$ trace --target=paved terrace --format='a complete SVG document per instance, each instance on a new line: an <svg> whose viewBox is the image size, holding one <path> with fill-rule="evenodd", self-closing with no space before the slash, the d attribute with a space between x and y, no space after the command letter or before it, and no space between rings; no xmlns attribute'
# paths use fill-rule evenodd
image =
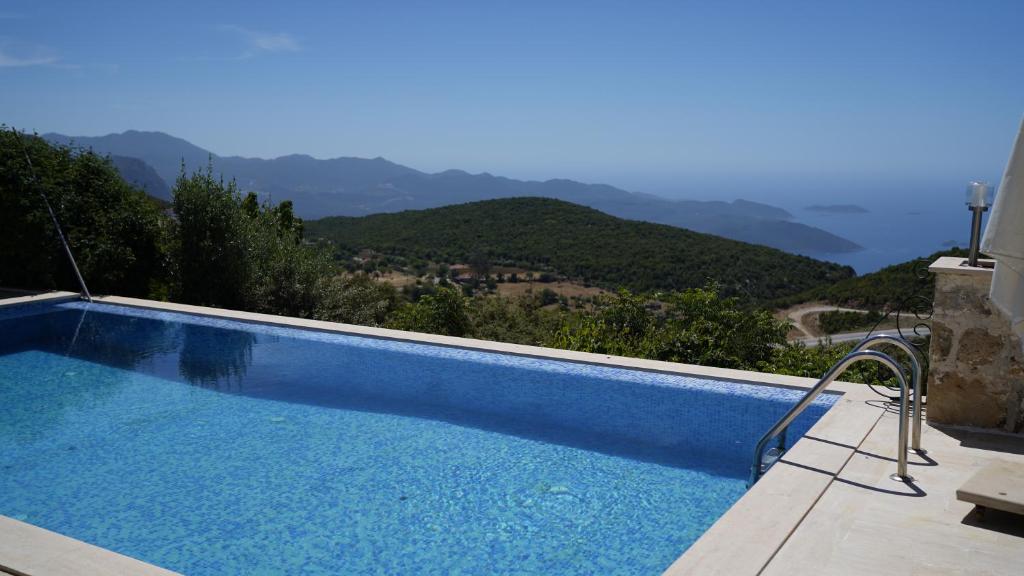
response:
<svg viewBox="0 0 1024 576"><path fill-rule="evenodd" d="M777 525L779 532L760 538L735 525L733 535L716 533L717 525L668 571L667 574L754 574L795 576L804 575L959 575L986 576L1024 574L1024 518L989 509L982 518L972 505L956 500L956 490L982 467L995 460L1008 461L1024 475L1024 437L960 429L940 429L924 424L922 438L923 456L911 452L909 469L916 482L909 485L889 479L896 467L893 458L898 416L882 407L880 401L867 400L884 413L838 473L804 465L806 454L787 455L761 482L768 482L772 475L788 476L805 485L813 475L827 480L827 488L793 530ZM843 449L813 430L802 442L820 445L819 450ZM777 513L766 500L758 498L750 506L766 513ZM772 555L766 554L763 543L778 538L784 540Z"/></svg>
<svg viewBox="0 0 1024 576"><path fill-rule="evenodd" d="M1011 462L1024 475L1024 440L1006 435L955 430L942 430L927 426L923 429L922 446L929 452L911 456L911 473L917 481L910 486L890 479L894 462L884 454L891 454L892 439L897 434L897 415L887 412L838 476L761 574L931 574L1011 575L1024 573L1024 518L989 510L982 520L972 505L956 500L956 490L980 468L996 459Z"/></svg>

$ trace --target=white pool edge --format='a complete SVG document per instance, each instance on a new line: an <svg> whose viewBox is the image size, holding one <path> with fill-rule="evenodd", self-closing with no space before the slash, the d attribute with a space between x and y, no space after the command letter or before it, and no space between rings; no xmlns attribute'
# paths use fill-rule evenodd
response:
<svg viewBox="0 0 1024 576"><path fill-rule="evenodd" d="M757 574L768 564L877 423L884 410L866 403L875 398L865 386L838 382L828 390L842 394L833 407L786 453L785 457L668 568L665 574ZM555 349L271 315L114 296L93 297L96 302L278 326L530 357L777 387L807 389L816 384L815 379ZM29 576L95 574L174 574L160 568L53 532L0 516L0 571ZM0 300L0 308L35 303L79 300L78 293L53 292Z"/></svg>

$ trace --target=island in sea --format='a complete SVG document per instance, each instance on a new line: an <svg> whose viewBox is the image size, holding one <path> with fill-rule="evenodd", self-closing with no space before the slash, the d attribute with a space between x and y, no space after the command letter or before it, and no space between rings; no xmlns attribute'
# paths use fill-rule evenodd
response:
<svg viewBox="0 0 1024 576"><path fill-rule="evenodd" d="M818 213L837 214L861 214L870 212L865 208L857 205L849 204L834 204L832 205L813 205L805 207L805 210Z"/></svg>

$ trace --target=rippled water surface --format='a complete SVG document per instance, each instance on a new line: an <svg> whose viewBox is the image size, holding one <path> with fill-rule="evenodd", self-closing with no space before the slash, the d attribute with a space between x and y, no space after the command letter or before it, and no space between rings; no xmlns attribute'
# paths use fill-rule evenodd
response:
<svg viewBox="0 0 1024 576"><path fill-rule="evenodd" d="M659 574L743 493L747 462L755 439L794 402L795 393L780 389L247 324L110 306L73 303L0 311L0 513L188 574L347 574L376 573ZM791 438L806 430L835 399L826 395L795 426Z"/></svg>

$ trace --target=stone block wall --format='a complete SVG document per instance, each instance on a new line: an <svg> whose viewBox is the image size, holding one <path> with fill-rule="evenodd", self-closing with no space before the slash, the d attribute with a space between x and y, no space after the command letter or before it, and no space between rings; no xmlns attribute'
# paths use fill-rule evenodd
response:
<svg viewBox="0 0 1024 576"><path fill-rule="evenodd" d="M930 423L1001 429L1008 432L1024 434L1024 356L1019 338L1011 332L1009 320L991 305L988 297L993 269L962 265L964 258L942 257L929 267L936 280L930 352L926 417Z"/></svg>

